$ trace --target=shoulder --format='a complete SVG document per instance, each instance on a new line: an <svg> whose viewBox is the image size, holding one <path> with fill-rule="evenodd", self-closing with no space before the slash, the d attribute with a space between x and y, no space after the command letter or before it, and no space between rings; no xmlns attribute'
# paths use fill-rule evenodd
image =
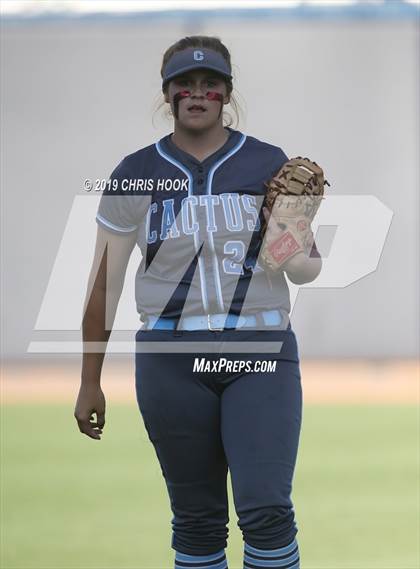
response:
<svg viewBox="0 0 420 569"><path fill-rule="evenodd" d="M122 172L129 173L137 173L144 165L149 164L151 160L157 157L157 155L155 143L154 143L147 146L125 156L120 162L117 166L115 170Z"/></svg>
<svg viewBox="0 0 420 569"><path fill-rule="evenodd" d="M246 141L246 145L252 150L265 153L268 156L274 159L278 157L288 159L286 154L282 148L278 146L259 139L253 136L247 135Z"/></svg>
<svg viewBox="0 0 420 569"><path fill-rule="evenodd" d="M282 167L282 166L289 158L281 147L264 141L252 136L247 135L245 140L244 149L254 156L255 160L257 158L259 163L269 166L274 171Z"/></svg>

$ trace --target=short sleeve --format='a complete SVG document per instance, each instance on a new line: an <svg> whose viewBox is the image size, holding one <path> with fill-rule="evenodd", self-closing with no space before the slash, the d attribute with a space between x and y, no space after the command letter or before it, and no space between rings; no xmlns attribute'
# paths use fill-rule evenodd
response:
<svg viewBox="0 0 420 569"><path fill-rule="evenodd" d="M146 196L137 194L130 191L130 182L133 178L123 160L114 170L111 175L107 185L101 197L96 216L96 222L107 230L120 234L127 234L137 230L144 212L146 204Z"/></svg>
<svg viewBox="0 0 420 569"><path fill-rule="evenodd" d="M275 155L272 161L270 169L270 177L274 176L283 166L289 159L287 155L285 153L281 148L277 147L276 150Z"/></svg>

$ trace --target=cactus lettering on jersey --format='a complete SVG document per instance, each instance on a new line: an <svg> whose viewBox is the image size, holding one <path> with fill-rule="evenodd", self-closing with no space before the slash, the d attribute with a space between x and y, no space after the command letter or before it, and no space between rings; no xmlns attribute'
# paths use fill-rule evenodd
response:
<svg viewBox="0 0 420 569"><path fill-rule="evenodd" d="M192 235L199 232L199 224L198 219L205 219L206 232L213 233L223 229L233 233L247 231L251 232L260 230L259 209L256 196L246 194L230 193L226 193L218 195L196 195L188 196L182 199L180 211L176 216L174 197L160 201L152 202L148 208L146 220L146 236L148 245L155 243L158 239L162 241L176 238L182 235ZM220 221L225 227L219 227ZM152 225L156 229L151 229Z"/></svg>

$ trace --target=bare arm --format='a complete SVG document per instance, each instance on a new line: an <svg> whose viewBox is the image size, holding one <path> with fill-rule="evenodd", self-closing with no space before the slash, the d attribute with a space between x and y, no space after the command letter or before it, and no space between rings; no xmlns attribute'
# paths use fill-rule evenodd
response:
<svg viewBox="0 0 420 569"><path fill-rule="evenodd" d="M105 398L100 386L101 373L107 345L112 329L118 304L123 287L128 262L136 241L136 232L119 235L109 232L98 226L96 245L92 267L89 278L82 323L83 352L80 389L74 413L80 431L92 438L99 439L105 423ZM96 412L96 420L91 420Z"/></svg>

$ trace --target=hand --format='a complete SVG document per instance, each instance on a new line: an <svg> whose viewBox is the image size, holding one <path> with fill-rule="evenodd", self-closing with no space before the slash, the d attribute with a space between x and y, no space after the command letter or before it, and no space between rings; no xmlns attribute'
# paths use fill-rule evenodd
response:
<svg viewBox="0 0 420 569"><path fill-rule="evenodd" d="M105 424L105 397L99 385L81 384L75 408L74 415L77 421L80 432L85 434L91 438L100 440L103 428ZM93 414L97 414L95 419Z"/></svg>

